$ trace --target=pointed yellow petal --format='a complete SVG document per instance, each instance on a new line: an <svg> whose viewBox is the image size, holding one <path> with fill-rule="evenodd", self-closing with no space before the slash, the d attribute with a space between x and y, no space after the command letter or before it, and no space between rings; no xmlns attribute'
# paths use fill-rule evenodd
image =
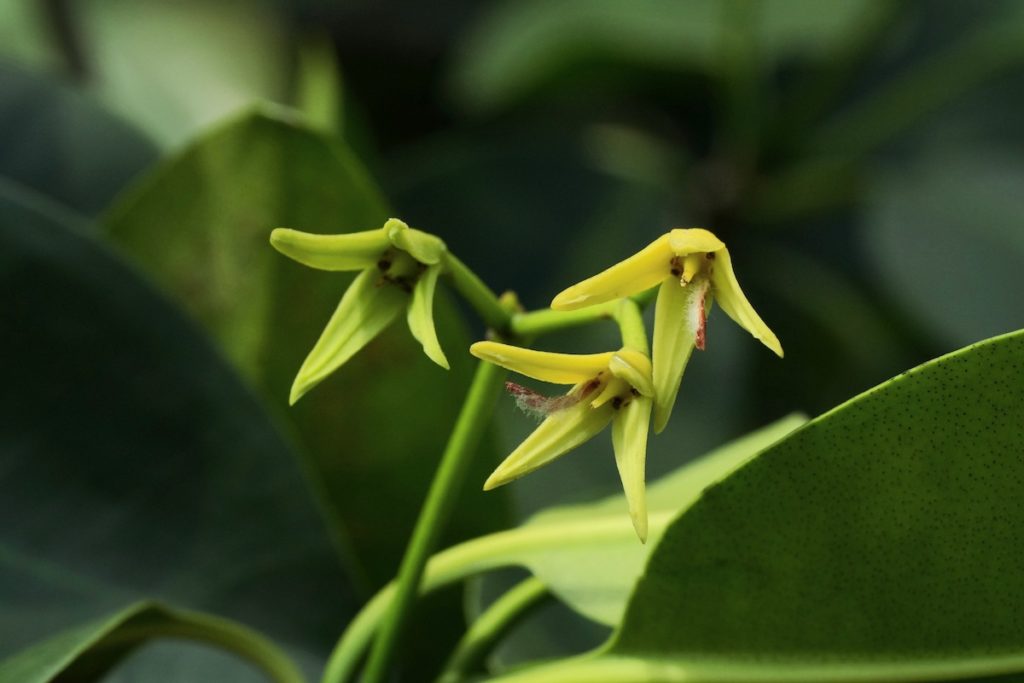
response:
<svg viewBox="0 0 1024 683"><path fill-rule="evenodd" d="M445 369L450 369L448 361L439 343L434 324L432 306L437 280L441 270L439 266L431 266L421 275L414 288L411 301L407 313L407 321L413 337L422 344L424 351L429 358Z"/></svg>
<svg viewBox="0 0 1024 683"><path fill-rule="evenodd" d="M735 276L728 250L723 248L716 255L711 278L713 296L727 315L780 357L783 357L783 350L776 336L759 317L743 293Z"/></svg>
<svg viewBox="0 0 1024 683"><path fill-rule="evenodd" d="M684 287L675 280L666 280L660 288L656 304L653 340L653 378L655 402L654 407L654 433L660 433L668 422L686 365L694 348L699 322L692 313L700 299L707 291L707 280L698 281Z"/></svg>
<svg viewBox="0 0 1024 683"><path fill-rule="evenodd" d="M281 253L298 262L311 267L331 271L354 271L373 267L390 245L386 235L382 229L352 233L329 235L307 233L285 228L278 228L272 231L270 238L271 245Z"/></svg>
<svg viewBox="0 0 1024 683"><path fill-rule="evenodd" d="M685 256L689 254L715 252L725 247L724 243L708 230L699 228L681 229L670 230L669 237L670 247L673 253L678 256Z"/></svg>
<svg viewBox="0 0 1024 683"><path fill-rule="evenodd" d="M602 371L606 369L613 355L611 352L596 354L567 354L544 352L488 341L474 343L469 350L476 357L532 378L557 384L575 384L593 379Z"/></svg>
<svg viewBox="0 0 1024 683"><path fill-rule="evenodd" d="M375 269L367 269L356 278L344 295L322 334L305 360L295 379L291 390L290 403L294 404L301 397L349 359L397 317L408 300L408 295L397 287L377 284L379 276Z"/></svg>
<svg viewBox="0 0 1024 683"><path fill-rule="evenodd" d="M484 484L484 490L490 490L527 474L589 440L606 427L615 412L610 406L597 410L591 409L588 403L580 402L568 408L552 413L501 463Z"/></svg>
<svg viewBox="0 0 1024 683"><path fill-rule="evenodd" d="M649 289L671 275L671 261L674 255L670 247L668 235L664 235L639 252L596 275L563 291L554 298L550 308L557 310L572 310L632 295Z"/></svg>
<svg viewBox="0 0 1024 683"><path fill-rule="evenodd" d="M615 353L609 364L609 368L614 376L627 382L642 395L649 397L653 397L655 393L652 378L652 364L650 359L644 354L632 349L622 349Z"/></svg>
<svg viewBox="0 0 1024 683"><path fill-rule="evenodd" d="M386 222L384 227L389 241L396 247L408 253L419 262L428 265L434 265L439 263L442 255L446 250L446 245L440 238L425 232L411 228L399 219L391 218Z"/></svg>
<svg viewBox="0 0 1024 683"><path fill-rule="evenodd" d="M638 397L621 408L613 418L612 437L616 463L634 527L641 542L646 542L648 531L648 521L645 485L645 471L646 451L651 408L651 399Z"/></svg>

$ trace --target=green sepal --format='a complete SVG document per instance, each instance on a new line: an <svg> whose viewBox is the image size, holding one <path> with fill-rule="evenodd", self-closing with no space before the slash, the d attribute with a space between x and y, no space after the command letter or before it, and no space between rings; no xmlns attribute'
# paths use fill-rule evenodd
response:
<svg viewBox="0 0 1024 683"><path fill-rule="evenodd" d="M647 441L652 407L651 399L640 396L620 407L613 420L612 431L613 448L616 462L634 528L641 541L645 543L648 535L648 518L645 487L645 470Z"/></svg>
<svg viewBox="0 0 1024 683"><path fill-rule="evenodd" d="M329 271L355 271L373 267L384 253L391 245L383 229L350 233L329 235L308 233L286 228L277 228L271 232L270 243L277 251L306 266Z"/></svg>
<svg viewBox="0 0 1024 683"><path fill-rule="evenodd" d="M435 265L440 263L442 255L447 249L446 245L440 238L425 232L409 227L399 219L391 218L385 224L383 228L391 244L397 248L409 254L420 263L428 265Z"/></svg>
<svg viewBox="0 0 1024 683"><path fill-rule="evenodd" d="M615 413L610 404L594 410L587 401L581 401L572 406L552 413L499 465L484 484L484 490L490 490L526 475L591 439L608 425Z"/></svg>
<svg viewBox="0 0 1024 683"><path fill-rule="evenodd" d="M609 369L614 376L627 382L642 395L648 397L653 397L655 393L652 377L652 364L647 355L636 350L623 348L614 354L608 365Z"/></svg>
<svg viewBox="0 0 1024 683"><path fill-rule="evenodd" d="M656 305L652 349L652 371L655 394L654 411L654 433L660 433L666 425L670 416L686 365L693 351L697 332L689 322L688 312L695 287L681 286L678 280L672 278L664 281L659 290Z"/></svg>
<svg viewBox="0 0 1024 683"><path fill-rule="evenodd" d="M398 316L404 306L408 303L409 295L396 286L380 281L380 275L376 269L367 269L356 278L344 295L320 337L305 360L294 381L289 398L291 405L343 364L375 337Z"/></svg>
<svg viewBox="0 0 1024 683"><path fill-rule="evenodd" d="M414 338L421 344L426 355L437 364L446 369L450 369L449 363L439 343L433 318L433 301L437 281L441 271L441 266L430 266L422 274L414 287L411 301L407 313L407 320L409 328Z"/></svg>

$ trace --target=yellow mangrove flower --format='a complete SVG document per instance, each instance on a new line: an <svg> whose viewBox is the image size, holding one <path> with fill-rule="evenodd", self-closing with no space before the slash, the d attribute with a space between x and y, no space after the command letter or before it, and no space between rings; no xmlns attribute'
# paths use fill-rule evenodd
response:
<svg viewBox="0 0 1024 683"><path fill-rule="evenodd" d="M717 301L726 314L781 358L783 351L778 339L757 314L743 293L735 276L728 250L717 237L706 229L672 229L636 254L598 274L561 292L552 301L551 308L558 310L573 310L636 294L660 284L656 306L653 342L653 379L655 391L654 424L656 434L664 429L675 401L686 364L694 347L704 349L706 314L713 301Z"/></svg>
<svg viewBox="0 0 1024 683"><path fill-rule="evenodd" d="M651 377L651 362L646 354L625 347L616 352L583 355L552 353L526 349L499 343L486 341L473 344L470 351L476 357L541 381L573 386L566 394L552 398L543 396L511 382L506 385L524 411L545 415L543 422L497 467L484 484L484 490L493 489L527 474L591 439L611 422L613 450L634 527L641 541L646 541L648 527L645 494L645 470L646 448L654 388Z"/></svg>
<svg viewBox="0 0 1024 683"><path fill-rule="evenodd" d="M448 370L449 365L436 336L432 307L437 280L442 268L441 260L447 246L436 236L408 227L402 220L391 218L379 229L345 234L327 235L306 233L284 228L273 229L270 239L272 246L283 254L307 266L330 271L361 271L345 293L323 332L299 370L291 389L290 400L292 404L343 364L384 329L405 309L410 330L431 360Z"/></svg>

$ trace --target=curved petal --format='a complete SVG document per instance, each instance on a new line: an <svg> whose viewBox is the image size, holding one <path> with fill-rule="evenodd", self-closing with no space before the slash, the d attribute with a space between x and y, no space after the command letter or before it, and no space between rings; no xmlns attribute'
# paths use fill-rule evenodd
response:
<svg viewBox="0 0 1024 683"><path fill-rule="evenodd" d="M471 355L532 378L557 384L575 384L590 380L606 369L613 356L612 352L596 354L566 354L538 351L490 341L481 341L473 344L470 348Z"/></svg>
<svg viewBox="0 0 1024 683"><path fill-rule="evenodd" d="M650 359L644 354L632 349L622 349L615 353L609 364L609 369L614 376L627 382L642 395L652 398L655 394L652 378L652 364Z"/></svg>
<svg viewBox="0 0 1024 683"><path fill-rule="evenodd" d="M728 316L780 357L784 355L779 340L758 315L743 293L735 276L728 250L723 248L716 255L711 278L714 296Z"/></svg>
<svg viewBox="0 0 1024 683"><path fill-rule="evenodd" d="M645 468L647 441L652 404L649 398L638 397L621 408L614 417L612 428L612 439L616 462L632 521L637 534L642 542L646 542L648 530L648 521L645 485Z"/></svg>
<svg viewBox="0 0 1024 683"><path fill-rule="evenodd" d="M416 261L428 265L434 265L439 263L442 255L447 249L445 243L438 237L416 229L410 228L402 221L392 217L385 224L383 228L391 244L412 256Z"/></svg>
<svg viewBox="0 0 1024 683"><path fill-rule="evenodd" d="M278 228L272 231L270 238L271 245L281 253L298 262L311 267L331 271L354 271L373 267L390 245L385 232L381 229L352 233L329 235L307 233L286 228Z"/></svg>
<svg viewBox="0 0 1024 683"><path fill-rule="evenodd" d="M523 476L586 442L606 427L616 411L609 406L599 409L592 409L587 402L580 402L570 407L551 414L497 467L484 484L484 490L490 490Z"/></svg>
<svg viewBox="0 0 1024 683"><path fill-rule="evenodd" d="M291 390L290 401L291 405L343 364L377 335L396 318L408 301L408 295L397 287L378 284L378 274L375 269L369 269L358 275L345 293L323 332L304 362L295 379Z"/></svg>
<svg viewBox="0 0 1024 683"><path fill-rule="evenodd" d="M673 253L678 256L685 256L690 254L715 252L725 247L724 243L708 230L700 228L692 228L686 229L679 228L670 230L669 237L670 246Z"/></svg>
<svg viewBox="0 0 1024 683"><path fill-rule="evenodd" d="M424 351L429 358L445 369L450 369L448 361L441 347L437 337L433 317L432 307L437 280L441 270L439 266L430 266L422 273L413 290L412 297L407 313L407 321L412 335L423 347Z"/></svg>
<svg viewBox="0 0 1024 683"><path fill-rule="evenodd" d="M656 303L652 355L654 394L654 433L660 433L666 426L674 404L685 368L695 346L700 321L690 313L707 291L706 279L683 287L675 280L666 280L660 289Z"/></svg>
<svg viewBox="0 0 1024 683"><path fill-rule="evenodd" d="M669 235L665 234L639 252L592 277L568 288L556 296L551 303L551 308L557 310L573 310L632 295L649 289L671 275L671 261L674 255L669 244Z"/></svg>

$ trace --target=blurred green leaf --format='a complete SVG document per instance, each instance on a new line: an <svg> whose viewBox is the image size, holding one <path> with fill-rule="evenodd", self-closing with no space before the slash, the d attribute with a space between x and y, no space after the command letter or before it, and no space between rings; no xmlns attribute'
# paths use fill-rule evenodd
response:
<svg viewBox="0 0 1024 683"><path fill-rule="evenodd" d="M273 406L305 446L307 461L334 525L349 532L373 586L392 577L468 383L472 366L466 333L443 296L436 304L442 346L450 351L451 373L432 364L402 324L393 326L291 409L286 404L291 381L348 286L350 275L308 269L276 253L268 244L270 230L281 225L317 233L337 233L381 227L388 216L382 197L345 144L273 115L252 113L219 127L161 166L112 210L107 222L112 238L210 330L232 361ZM447 542L486 532L504 523L504 495L483 494L478 488L497 459L492 447L486 446L477 461Z"/></svg>
<svg viewBox="0 0 1024 683"><path fill-rule="evenodd" d="M603 671L607 680L713 680L900 681L962 680L989 675L1024 672L1024 635L1018 609L1023 600L1024 508L1019 503L1024 483L1024 421L1024 331L984 341L909 371L822 416L765 451L712 488L666 531L630 601L622 626L604 655L556 666L528 680L585 680L588 671Z"/></svg>
<svg viewBox="0 0 1024 683"><path fill-rule="evenodd" d="M199 613L176 610L158 604L141 602L123 609L116 613L56 635L0 662L0 683L47 683L51 681L82 681L99 680L125 656L148 641L159 638L175 638L193 640L231 650L263 670L269 679L283 683L301 681L301 675L275 646L260 635L232 622Z"/></svg>
<svg viewBox="0 0 1024 683"><path fill-rule="evenodd" d="M60 59L45 29L44 21L43 4L29 0L8 0L0 4L0 58L7 58L39 68L51 68L59 65Z"/></svg>
<svg viewBox="0 0 1024 683"><path fill-rule="evenodd" d="M1015 155L981 149L965 152L934 153L878 173L863 224L863 241L877 269L879 283L910 317L923 322L950 346L968 343L1024 325L1019 284L1024 266L1024 195L1020 190L1024 181L1024 166Z"/></svg>
<svg viewBox="0 0 1024 683"><path fill-rule="evenodd" d="M0 162L0 180L16 184L63 205L85 216L97 215L133 177L156 159L156 150L152 142L128 124L106 111L96 102L54 79L0 59Z"/></svg>
<svg viewBox="0 0 1024 683"><path fill-rule="evenodd" d="M483 110L507 105L542 86L571 81L572 74L586 73L590 65L618 64L645 69L672 70L698 69L716 73L726 66L730 51L749 47L733 44L744 33L734 24L729 4L715 0L636 0L628 3L615 0L570 0L559 2L531 0L500 3L482 17L467 39L454 71L456 93L465 105ZM816 57L826 53L870 16L875 0L859 0L825 7L813 0L766 0L751 4L755 48L763 69L793 56Z"/></svg>
<svg viewBox="0 0 1024 683"><path fill-rule="evenodd" d="M201 0L88 0L75 3L73 10L98 94L113 108L145 129L164 147L177 147L204 127L259 100L282 101L287 90L288 45L283 20L271 3L245 0L222 0L214 3Z"/></svg>
<svg viewBox="0 0 1024 683"><path fill-rule="evenodd" d="M0 593L0 657L42 636L110 612L140 597L153 596L186 606L213 611L257 627L310 654L322 656L354 604L353 590L288 447L259 404L194 327L100 244L62 222L64 211L36 200L33 204L0 186L0 289L11 294L0 301L0 352L6 360L3 375L8 390L0 393Z"/></svg>

